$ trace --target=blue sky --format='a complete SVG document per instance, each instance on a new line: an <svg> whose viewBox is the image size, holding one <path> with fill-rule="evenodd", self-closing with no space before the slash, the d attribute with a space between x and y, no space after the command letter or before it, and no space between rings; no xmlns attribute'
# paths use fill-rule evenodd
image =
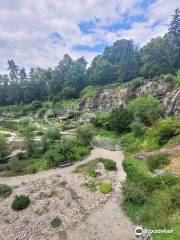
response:
<svg viewBox="0 0 180 240"><path fill-rule="evenodd" d="M65 53L69 54L75 59L83 55L90 63L95 56L103 51L106 46L110 45L115 41L122 38L133 39L137 46L142 46L148 42L151 38L158 36L163 36L167 30L170 19L170 15L173 13L174 9L180 6L180 0L167 1L165 0L81 0L30 0L0 0L0 54L1 58L0 63L0 69L5 69L7 60L12 58L20 65L28 68L36 66L47 67L51 67L55 66Z"/></svg>

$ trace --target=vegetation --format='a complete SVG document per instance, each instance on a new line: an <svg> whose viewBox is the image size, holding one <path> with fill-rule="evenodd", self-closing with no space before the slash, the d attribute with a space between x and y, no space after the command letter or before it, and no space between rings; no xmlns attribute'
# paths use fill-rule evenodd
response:
<svg viewBox="0 0 180 240"><path fill-rule="evenodd" d="M88 126L83 126L76 129L76 134L78 141L85 145L89 145L91 142L93 137L93 133L90 127Z"/></svg>
<svg viewBox="0 0 180 240"><path fill-rule="evenodd" d="M98 185L95 181L91 181L89 182L84 184L84 186L86 186L89 190L93 192L97 191L97 185Z"/></svg>
<svg viewBox="0 0 180 240"><path fill-rule="evenodd" d="M12 188L8 185L4 184L0 184L0 197L5 198L9 196L12 192Z"/></svg>
<svg viewBox="0 0 180 240"><path fill-rule="evenodd" d="M110 129L117 131L119 133L127 132L130 129L130 125L132 121L132 116L129 111L122 106L117 109L112 110L109 121L109 125Z"/></svg>
<svg viewBox="0 0 180 240"><path fill-rule="evenodd" d="M106 170L113 171L111 170L116 170L117 169L116 164L116 162L112 160L108 159L100 158L98 160L99 162L100 160L101 164L102 162Z"/></svg>
<svg viewBox="0 0 180 240"><path fill-rule="evenodd" d="M8 146L4 137L0 135L0 159L4 158L5 157L9 154L9 151Z"/></svg>
<svg viewBox="0 0 180 240"><path fill-rule="evenodd" d="M163 113L163 105L156 99L153 96L150 95L146 96L140 96L128 103L128 109L132 114L135 120L136 120L148 126L152 125L152 123L160 118Z"/></svg>
<svg viewBox="0 0 180 240"><path fill-rule="evenodd" d="M26 208L27 208L30 203L30 200L28 196L22 195L18 195L20 196L16 196L12 204L12 209L17 211L22 210Z"/></svg>
<svg viewBox="0 0 180 240"><path fill-rule="evenodd" d="M55 217L55 218L51 220L51 227L54 228L58 228L62 223L61 219L57 217Z"/></svg>
<svg viewBox="0 0 180 240"><path fill-rule="evenodd" d="M100 183L99 188L99 189L101 193L106 194L110 193L112 190L112 184L110 183Z"/></svg>
<svg viewBox="0 0 180 240"><path fill-rule="evenodd" d="M58 65L54 68L43 69L39 67L30 69L29 73L27 74L25 69L18 66L14 60L8 60L8 66L9 74L0 74L0 105L5 106L15 104L25 104L35 102L30 106L29 111L34 111L39 110L44 111L41 101L50 99L55 103L58 101L65 99L70 99L79 97L81 90L88 85L101 85L119 82L119 83L126 82L136 79L132 85L134 87L138 86L143 82L143 77L148 79L165 74L175 74L180 68L180 49L179 34L180 10L176 9L171 21L168 33L161 37L154 38L140 49L137 48L132 40L121 39L117 41L111 46L107 47L102 54L95 57L88 69L86 60L82 57L74 61L68 54L64 55L63 59L59 61ZM178 74L175 84L179 85ZM20 107L20 112L24 114L22 110Z"/></svg>
<svg viewBox="0 0 180 240"><path fill-rule="evenodd" d="M161 168L170 163L170 161L168 155L164 154L159 154L154 156L153 156L149 158L148 157L147 163L150 170L153 171L153 170Z"/></svg>

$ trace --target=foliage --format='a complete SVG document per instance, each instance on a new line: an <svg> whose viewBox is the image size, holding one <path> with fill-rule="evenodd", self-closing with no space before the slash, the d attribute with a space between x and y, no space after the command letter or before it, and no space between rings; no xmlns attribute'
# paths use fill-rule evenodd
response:
<svg viewBox="0 0 180 240"><path fill-rule="evenodd" d="M170 163L170 161L168 157L168 155L164 154L161 153L161 154L156 155L149 158L148 157L147 163L150 170L153 171L155 169L161 168Z"/></svg>
<svg viewBox="0 0 180 240"><path fill-rule="evenodd" d="M180 86L180 69L177 71L177 75L175 79L174 80L174 85L176 86Z"/></svg>
<svg viewBox="0 0 180 240"><path fill-rule="evenodd" d="M97 191L97 183L96 185L95 181L91 181L89 182L84 184L84 186L86 186L89 190L93 192Z"/></svg>
<svg viewBox="0 0 180 240"><path fill-rule="evenodd" d="M104 166L106 170L113 171L111 170L116 170L117 169L116 162L110 159L99 158L98 161L102 163L103 163Z"/></svg>
<svg viewBox="0 0 180 240"><path fill-rule="evenodd" d="M123 182L122 187L122 191L126 201L132 201L133 203L142 204L147 200L147 192L144 186L140 183L137 184L137 183L126 180L127 181Z"/></svg>
<svg viewBox="0 0 180 240"><path fill-rule="evenodd" d="M108 129L109 131L109 121L111 113L112 112L100 112L102 113L97 114L95 118L91 119L91 123L96 127L103 127L104 129Z"/></svg>
<svg viewBox="0 0 180 240"><path fill-rule="evenodd" d="M130 101L128 105L128 109L133 115L135 120L137 120L146 125L148 125L148 126L153 124L153 122L159 119L163 112L164 107L163 106L159 101L152 96L150 95L146 95L148 96L140 96L138 97L134 100Z"/></svg>
<svg viewBox="0 0 180 240"><path fill-rule="evenodd" d="M45 153L44 158L47 162L49 167L56 167L63 163L68 162L73 162L79 160L81 160L83 156L87 154L88 150L83 149L85 150L79 149L83 146L82 145L78 143L71 140L61 140L60 142L56 144ZM89 149L88 145L85 149Z"/></svg>
<svg viewBox="0 0 180 240"><path fill-rule="evenodd" d="M132 121L132 116L130 112L122 106L116 109L113 109L110 116L109 123L110 129L117 131L119 133L127 132L130 128L130 125Z"/></svg>
<svg viewBox="0 0 180 240"><path fill-rule="evenodd" d="M106 194L110 193L112 190L112 184L110 183L100 183L99 188L100 192Z"/></svg>
<svg viewBox="0 0 180 240"><path fill-rule="evenodd" d="M134 90L139 87L144 83L144 78L142 77L138 77L136 78L131 81L130 80L129 87L132 91L133 90Z"/></svg>
<svg viewBox="0 0 180 240"><path fill-rule="evenodd" d="M0 197L6 198L7 197L12 193L12 187L11 187L8 185L4 184L0 184Z"/></svg>
<svg viewBox="0 0 180 240"><path fill-rule="evenodd" d="M136 136L134 137L140 137L144 135L146 131L146 129L144 125L140 122L138 121L134 121L133 123L132 121L131 128L132 130L134 135Z"/></svg>
<svg viewBox="0 0 180 240"><path fill-rule="evenodd" d="M74 172L77 173L83 173L90 176L96 177L97 175L96 171L95 170L96 166L99 161L98 157L97 159L92 160L87 163L79 165L75 170Z"/></svg>
<svg viewBox="0 0 180 240"><path fill-rule="evenodd" d="M0 135L0 159L6 157L9 153L9 151L8 146L4 137Z"/></svg>
<svg viewBox="0 0 180 240"><path fill-rule="evenodd" d="M78 141L83 145L83 144L86 145L90 144L92 140L93 136L93 133L90 127L91 126L82 126L76 129L76 136Z"/></svg>
<svg viewBox="0 0 180 240"><path fill-rule="evenodd" d="M61 219L57 217L55 217L55 218L51 220L51 227L54 228L58 228L62 223Z"/></svg>
<svg viewBox="0 0 180 240"><path fill-rule="evenodd" d="M26 208L27 208L30 203L30 200L28 196L22 195L18 195L20 196L16 196L12 204L12 209L17 211L22 210Z"/></svg>

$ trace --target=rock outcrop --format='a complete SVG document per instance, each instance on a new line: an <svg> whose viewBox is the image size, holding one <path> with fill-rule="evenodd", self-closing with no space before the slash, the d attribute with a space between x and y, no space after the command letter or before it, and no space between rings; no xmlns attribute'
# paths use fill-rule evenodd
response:
<svg viewBox="0 0 180 240"><path fill-rule="evenodd" d="M160 80L158 81L147 81L139 87L133 89L129 86L124 87L110 88L105 87L94 96L81 101L78 107L78 110L85 111L91 111L89 112L98 111L103 111L118 107L121 105L125 105L131 100L136 97L144 94L148 94L152 95L164 103L165 107L166 107L165 112L165 116L180 114L180 88L175 88L172 83L164 80Z"/></svg>

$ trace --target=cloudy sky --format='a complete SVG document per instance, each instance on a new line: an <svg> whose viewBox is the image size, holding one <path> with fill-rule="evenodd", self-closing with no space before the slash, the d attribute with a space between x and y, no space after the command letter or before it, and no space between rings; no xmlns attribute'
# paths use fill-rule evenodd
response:
<svg viewBox="0 0 180 240"><path fill-rule="evenodd" d="M152 38L164 34L167 30L171 15L176 7L180 7L180 0L0 0L0 68L1 72L6 66L7 59L14 59L18 65L29 68L34 66L49 67L55 66L65 53L69 53L74 58L84 56L90 62L95 55L102 52L105 47L112 44L116 40L121 38L134 39L135 43L141 46L147 42Z"/></svg>

